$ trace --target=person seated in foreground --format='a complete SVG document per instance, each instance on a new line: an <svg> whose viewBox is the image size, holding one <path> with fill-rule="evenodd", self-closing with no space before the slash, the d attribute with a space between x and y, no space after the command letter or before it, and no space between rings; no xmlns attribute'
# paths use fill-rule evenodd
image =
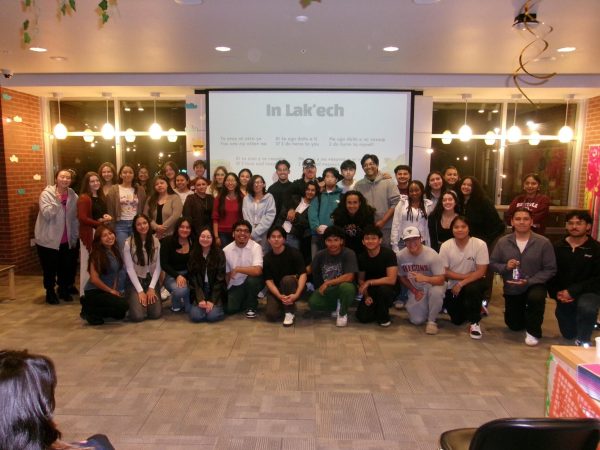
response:
<svg viewBox="0 0 600 450"><path fill-rule="evenodd" d="M263 289L264 285L262 278L263 258L261 245L249 238L253 227L248 221L242 219L234 223L232 227L234 241L227 245L223 250L226 260L226 279L228 287L226 313L230 315L244 310L247 318L252 319L257 317L258 299L258 293Z"/></svg>
<svg viewBox="0 0 600 450"><path fill-rule="evenodd" d="M341 327L347 326L348 310L354 299L356 292L356 288L354 284L355 273L359 271L355 253L351 250L344 247L344 231L336 226L329 226L323 234L325 249L318 252L312 262L311 271L316 289L309 298L309 305L311 310L326 311L335 311L339 300L340 306L336 321L336 326Z"/></svg>
<svg viewBox="0 0 600 450"><path fill-rule="evenodd" d="M453 238L442 243L440 250L440 256L443 261L448 281L444 303L444 307L449 313L452 323L460 326L465 320L470 323L469 334L472 339L482 339L482 333L479 323L481 319L481 300L486 287L485 276L489 263L489 258L487 246L483 240L470 236L469 223L467 218L463 216L455 216L450 225Z"/></svg>
<svg viewBox="0 0 600 450"><path fill-rule="evenodd" d="M26 351L8 350L0 350L0 409L2 416L0 423L0 449L21 450L29 449L52 450L84 449L93 450L115 450L105 435L95 435L82 442L69 444L60 440L62 434L57 428L53 418L55 406L55 390L57 383L56 371L52 360L46 356L31 354Z"/></svg>
<svg viewBox="0 0 600 450"><path fill-rule="evenodd" d="M358 277L359 286L358 293L362 295L362 300L359 304L356 313L356 317L360 322L365 323L376 321L381 327L387 327L391 325L389 310L396 293L395 286L397 281L398 267L395 253L387 247L382 247L383 235L382 230L372 225L364 228L362 242L366 252L362 252L358 257L359 272Z"/></svg>
<svg viewBox="0 0 600 450"><path fill-rule="evenodd" d="M516 331L525 330L525 344L529 346L536 346L542 336L542 326L545 307L546 289L546 283L556 274L556 261L552 245L548 239L532 231L533 219L530 211L525 208L517 208L511 220L514 232L499 239L492 252L490 259L490 264L494 271L502 275L504 283L505 313L505 322L509 329Z"/></svg>
<svg viewBox="0 0 600 450"><path fill-rule="evenodd" d="M294 324L296 308L295 303L302 293L306 284L307 276L303 257L298 249L286 245L287 231L281 226L273 226L267 233L267 240L272 250L264 254L263 269L263 275L268 291L266 295L266 318L270 321L280 320L283 315L283 326L289 327Z"/></svg>
<svg viewBox="0 0 600 450"><path fill-rule="evenodd" d="M554 249L557 262L557 274L550 280L548 288L550 296L557 300L555 313L562 336L567 339L571 340L575 339L575 345L589 346L591 342L591 336L597 319L598 309L600 305L600 244L589 235L593 220L588 211L571 211L566 216L566 230L568 235L555 245Z"/></svg>
<svg viewBox="0 0 600 450"><path fill-rule="evenodd" d="M408 289L408 299L406 306L410 322L416 325L426 323L425 334L434 335L438 333L437 318L442 308L445 286L445 272L443 262L439 255L432 249L423 245L422 237L417 227L411 226L405 228L402 237L406 247L397 254L398 265L401 283Z"/></svg>

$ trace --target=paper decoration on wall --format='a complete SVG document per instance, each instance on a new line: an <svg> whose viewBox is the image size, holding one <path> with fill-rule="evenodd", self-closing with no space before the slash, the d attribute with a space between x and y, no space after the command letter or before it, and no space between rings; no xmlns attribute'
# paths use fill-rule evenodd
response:
<svg viewBox="0 0 600 450"><path fill-rule="evenodd" d="M185 106L186 109L197 109L198 107L198 105L194 103L186 103Z"/></svg>
<svg viewBox="0 0 600 450"><path fill-rule="evenodd" d="M17 190L17 194L20 195L25 195L26 192L24 188L20 188L18 189Z"/></svg>
<svg viewBox="0 0 600 450"><path fill-rule="evenodd" d="M2 96L3 100L10 101L12 98L9 94L5 93L3 93Z"/></svg>
<svg viewBox="0 0 600 450"><path fill-rule="evenodd" d="M14 154L9 158L10 162L17 163L19 162L19 158L15 155Z"/></svg>
<svg viewBox="0 0 600 450"><path fill-rule="evenodd" d="M33 144L31 147L32 151L40 151L40 145L36 144Z"/></svg>
<svg viewBox="0 0 600 450"><path fill-rule="evenodd" d="M22 117L17 115L13 117L13 121L17 123L21 123L23 119L22 118Z"/></svg>
<svg viewBox="0 0 600 450"><path fill-rule="evenodd" d="M40 174L35 174L34 173L33 178L35 181L40 181L42 178Z"/></svg>

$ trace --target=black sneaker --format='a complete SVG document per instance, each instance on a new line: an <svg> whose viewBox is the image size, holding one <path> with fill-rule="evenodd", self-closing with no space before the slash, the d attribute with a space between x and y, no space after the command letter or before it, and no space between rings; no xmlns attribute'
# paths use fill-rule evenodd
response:
<svg viewBox="0 0 600 450"><path fill-rule="evenodd" d="M73 285L71 285L68 289L68 293L72 295L79 295L79 292L77 288Z"/></svg>
<svg viewBox="0 0 600 450"><path fill-rule="evenodd" d="M252 319L257 317L257 314L255 310L251 308L249 308L245 313L246 318Z"/></svg>
<svg viewBox="0 0 600 450"><path fill-rule="evenodd" d="M72 302L73 300L68 288L66 289L59 289L58 292L58 297L66 302Z"/></svg>
<svg viewBox="0 0 600 450"><path fill-rule="evenodd" d="M55 289L49 289L47 290L46 291L46 298L45 300L47 304L49 304L56 305L60 303L58 298L54 290Z"/></svg>
<svg viewBox="0 0 600 450"><path fill-rule="evenodd" d="M105 323L104 319L100 318L102 317L92 316L88 316L87 318L87 322L91 325L101 325Z"/></svg>

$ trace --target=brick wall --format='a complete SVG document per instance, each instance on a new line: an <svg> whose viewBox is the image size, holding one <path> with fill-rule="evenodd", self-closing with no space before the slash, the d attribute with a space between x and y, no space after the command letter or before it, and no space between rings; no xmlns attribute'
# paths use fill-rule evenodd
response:
<svg viewBox="0 0 600 450"><path fill-rule="evenodd" d="M589 205L584 205L584 200L585 184L587 176L587 171L589 147L592 145L600 145L600 96L592 98L588 101L585 122L583 140L582 163L582 171L580 175L578 189L578 205L587 207Z"/></svg>
<svg viewBox="0 0 600 450"><path fill-rule="evenodd" d="M30 246L30 240L34 234L34 226L38 208L39 194L46 185L44 147L41 119L41 101L37 97L0 87L0 108L2 115L2 122L0 126L0 153L2 157L0 163L0 219L6 226L0 236L0 264L16 264L18 274L39 273L39 264L35 248ZM23 121L19 123L11 119L15 116L20 116ZM40 180L34 180L34 174L42 175ZM10 160L15 156L18 158L18 162ZM8 117L11 121L7 122Z"/></svg>

